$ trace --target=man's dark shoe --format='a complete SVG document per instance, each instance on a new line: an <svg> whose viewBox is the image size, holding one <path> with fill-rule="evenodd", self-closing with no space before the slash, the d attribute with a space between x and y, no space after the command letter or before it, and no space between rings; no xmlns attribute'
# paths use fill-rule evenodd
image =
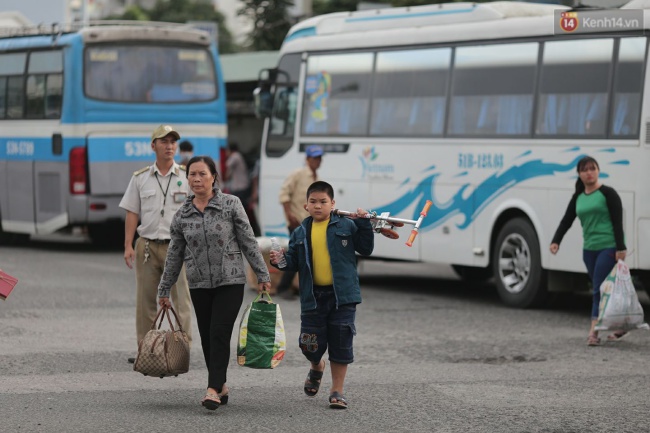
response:
<svg viewBox="0 0 650 433"><path fill-rule="evenodd" d="M135 360L135 358L134 357L130 357L127 359L128 363L133 364L134 364Z"/></svg>

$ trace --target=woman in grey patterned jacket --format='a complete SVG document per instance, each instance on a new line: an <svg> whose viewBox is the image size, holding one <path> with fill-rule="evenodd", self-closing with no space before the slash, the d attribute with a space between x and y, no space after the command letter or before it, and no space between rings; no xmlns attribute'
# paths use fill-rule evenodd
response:
<svg viewBox="0 0 650 433"><path fill-rule="evenodd" d="M243 256L247 259L258 278L259 292L270 289L270 276L242 204L237 197L222 193L216 185L217 172L215 162L209 156L196 156L188 162L186 170L189 186L194 194L187 198L172 220L170 231L171 239L167 254L164 271L158 290L160 306L171 305L169 299L170 288L176 281L184 262L191 297L196 315L205 361L209 372L207 392L201 403L206 409L213 410L228 402L228 388L225 383L230 351L230 342L235 321L242 304L246 279Z"/></svg>

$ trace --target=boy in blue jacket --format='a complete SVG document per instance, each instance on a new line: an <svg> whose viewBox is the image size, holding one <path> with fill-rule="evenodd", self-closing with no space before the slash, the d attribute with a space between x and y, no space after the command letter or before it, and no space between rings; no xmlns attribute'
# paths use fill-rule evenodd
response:
<svg viewBox="0 0 650 433"><path fill-rule="evenodd" d="M305 394L311 398L318 393L326 362L321 359L327 349L329 354L332 382L329 399L330 408L347 409L348 403L342 392L348 364L353 362L352 340L356 333L355 322L356 304L361 303L360 287L357 272L355 251L364 256L370 255L374 247L374 232L369 220L364 218L352 219L331 214L334 204L334 192L331 184L318 180L308 187L306 209L310 214L292 234L285 257L287 264L283 270L298 271L301 308L301 332L299 338L300 348L311 365L304 387ZM275 265L283 253L271 251L269 260ZM356 213L360 218L368 213L359 208Z"/></svg>

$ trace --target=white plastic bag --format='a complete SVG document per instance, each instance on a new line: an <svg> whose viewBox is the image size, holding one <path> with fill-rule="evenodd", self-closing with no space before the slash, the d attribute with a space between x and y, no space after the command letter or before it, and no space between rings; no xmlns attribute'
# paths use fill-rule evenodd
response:
<svg viewBox="0 0 650 433"><path fill-rule="evenodd" d="M599 308L599 315L595 330L599 331L604 330L610 330L615 331L620 330L625 331L637 329L650 329L649 325L644 322L644 312L641 306L631 279L629 267L620 259L600 287L601 296Z"/></svg>

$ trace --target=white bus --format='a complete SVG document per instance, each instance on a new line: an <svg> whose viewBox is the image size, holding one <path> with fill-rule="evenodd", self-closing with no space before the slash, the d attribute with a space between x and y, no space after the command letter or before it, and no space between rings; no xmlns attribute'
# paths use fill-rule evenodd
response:
<svg viewBox="0 0 650 433"><path fill-rule="evenodd" d="M415 220L427 199L434 202L411 249L402 242L379 237L372 257L449 264L464 278L478 280L494 276L501 299L510 306L529 307L541 304L549 291L581 286L585 275L580 224L575 221L555 257L547 249L573 192L577 161L587 154L598 159L604 183L613 186L622 197L629 266L644 278L650 267L650 118L647 82L647 39L639 22L635 30L561 34L554 29L563 6L506 2L478 4L459 3L331 14L312 18L292 27L283 44L278 68L262 72L262 85L257 92L259 112L268 116L262 145L260 211L264 235L288 236L277 192L288 172L304 163L306 145L323 145L326 153L318 176L334 185L336 207L349 211L361 207ZM628 10L642 17L646 12L628 4Z"/></svg>

